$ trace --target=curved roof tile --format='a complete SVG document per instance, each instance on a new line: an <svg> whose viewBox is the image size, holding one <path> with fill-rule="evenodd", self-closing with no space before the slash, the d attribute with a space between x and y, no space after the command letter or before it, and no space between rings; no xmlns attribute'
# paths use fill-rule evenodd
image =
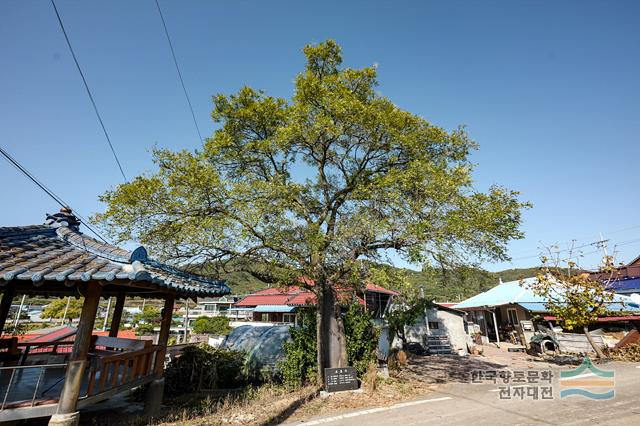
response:
<svg viewBox="0 0 640 426"><path fill-rule="evenodd" d="M96 240L80 232L74 216L58 214L48 216L47 224L15 227L0 227L0 287L10 281L32 281L35 285L42 286L47 281L84 282L95 280L107 281L126 280L122 285L134 287L139 283L183 297L210 297L230 294L230 289L224 282L195 274L191 274L148 258L146 251L142 246L132 252Z"/></svg>

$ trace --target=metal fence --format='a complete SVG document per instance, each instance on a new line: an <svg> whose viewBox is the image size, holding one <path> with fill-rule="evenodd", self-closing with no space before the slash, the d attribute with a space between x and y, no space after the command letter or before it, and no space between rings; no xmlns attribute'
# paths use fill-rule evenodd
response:
<svg viewBox="0 0 640 426"><path fill-rule="evenodd" d="M67 367L67 364L44 364L40 365L10 366L0 367L0 394L2 394L2 403L0 407L0 412L6 408L27 407L33 407L44 397L46 393L62 383L64 379L64 371ZM63 370L61 374L47 374L51 370L59 370ZM32 385L33 387L33 393L29 392Z"/></svg>

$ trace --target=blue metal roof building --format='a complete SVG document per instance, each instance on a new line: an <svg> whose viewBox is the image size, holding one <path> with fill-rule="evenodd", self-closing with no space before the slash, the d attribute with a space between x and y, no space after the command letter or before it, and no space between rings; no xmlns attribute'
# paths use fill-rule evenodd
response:
<svg viewBox="0 0 640 426"><path fill-rule="evenodd" d="M537 313L542 312L548 312L544 298L535 294L531 287L536 282L537 278L528 278L521 280L502 283L485 292L481 293L466 300L454 306L454 308L463 310L488 309L506 305L517 304L528 311ZM609 311L623 311L636 313L640 315L640 305L632 301L632 299L624 295L616 294L613 300L609 305Z"/></svg>

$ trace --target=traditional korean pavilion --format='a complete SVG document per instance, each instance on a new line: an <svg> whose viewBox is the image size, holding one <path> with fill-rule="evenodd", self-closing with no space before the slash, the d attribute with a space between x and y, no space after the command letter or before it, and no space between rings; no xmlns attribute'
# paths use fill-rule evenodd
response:
<svg viewBox="0 0 640 426"><path fill-rule="evenodd" d="M54 297L85 297L77 331L71 338L49 342L19 342L16 337L3 335L0 344L0 422L39 417L52 416L49 425L74 425L78 423L80 410L88 405L107 399L116 394L148 383L144 412L151 414L159 408L162 399L164 362L174 303L178 299L221 296L230 293L229 287L223 282L185 272L150 259L144 247L129 251L99 241L80 232L80 222L69 209L63 209L58 213L47 216L45 225L0 227L0 288L2 295L0 306L0 330L4 329L13 298L18 295ZM117 338L126 297L163 299L162 321L157 344L153 345L151 341ZM93 328L100 298L116 297L109 336L93 336Z"/></svg>

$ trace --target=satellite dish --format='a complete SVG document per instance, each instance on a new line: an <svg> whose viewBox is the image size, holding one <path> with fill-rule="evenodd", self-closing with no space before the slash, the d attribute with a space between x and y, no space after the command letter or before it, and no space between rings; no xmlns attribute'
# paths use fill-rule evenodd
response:
<svg viewBox="0 0 640 426"><path fill-rule="evenodd" d="M630 298L634 303L639 304L640 304L640 294L636 293L634 293L630 295Z"/></svg>

